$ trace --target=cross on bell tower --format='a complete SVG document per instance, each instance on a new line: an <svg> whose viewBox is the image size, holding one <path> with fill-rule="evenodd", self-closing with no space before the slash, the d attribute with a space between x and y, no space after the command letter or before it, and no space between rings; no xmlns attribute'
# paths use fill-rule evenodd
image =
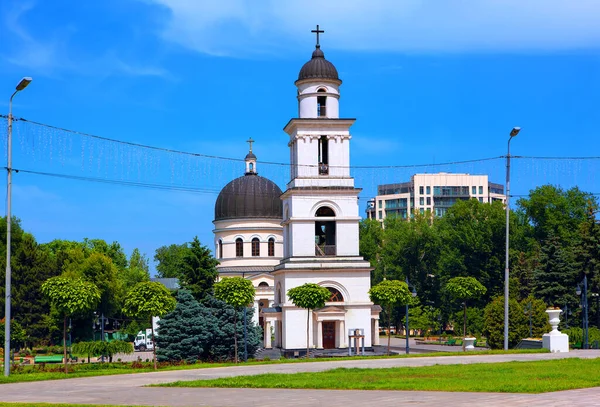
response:
<svg viewBox="0 0 600 407"><path fill-rule="evenodd" d="M324 33L324 30L321 30L319 29L319 25L317 23L316 27L316 30L311 30L312 33L316 33L316 47L319 48L320 48L319 37L319 35L320 33Z"/></svg>
<svg viewBox="0 0 600 407"><path fill-rule="evenodd" d="M256 175L257 173L256 168L256 164L257 158L254 154L252 150L252 144L255 142L251 137L246 141L249 145L249 152L246 156L245 158L245 162L246 170L245 175Z"/></svg>

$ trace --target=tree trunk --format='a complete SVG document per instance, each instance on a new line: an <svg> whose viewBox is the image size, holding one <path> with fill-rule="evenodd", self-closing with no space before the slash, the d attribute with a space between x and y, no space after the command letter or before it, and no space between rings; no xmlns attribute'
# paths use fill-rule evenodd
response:
<svg viewBox="0 0 600 407"><path fill-rule="evenodd" d="M234 307L234 355L234 360L237 365L238 362L238 353L237 334L237 309Z"/></svg>
<svg viewBox="0 0 600 407"><path fill-rule="evenodd" d="M310 309L307 309L307 332L306 336L307 340L307 348L306 357L308 360L309 356L309 332L310 314Z"/></svg>
<svg viewBox="0 0 600 407"><path fill-rule="evenodd" d="M152 334L153 350L154 368L154 370L157 370L157 366L156 349L156 344L154 328L152 318L152 316L150 320L151 324Z"/></svg>
<svg viewBox="0 0 600 407"><path fill-rule="evenodd" d="M392 313L392 308L390 304L388 307L388 340L387 353L388 357L390 355L391 339L391 320L392 316L391 311Z"/></svg>
<svg viewBox="0 0 600 407"><path fill-rule="evenodd" d="M67 358L67 350L66 337L67 321L67 317L65 314L63 321L63 347L64 365L64 369L66 375L68 373Z"/></svg>
<svg viewBox="0 0 600 407"><path fill-rule="evenodd" d="M464 336L463 341L463 346L462 344L463 351L466 351L464 338L467 336L466 325L466 301L462 304L464 305L463 314L463 332Z"/></svg>

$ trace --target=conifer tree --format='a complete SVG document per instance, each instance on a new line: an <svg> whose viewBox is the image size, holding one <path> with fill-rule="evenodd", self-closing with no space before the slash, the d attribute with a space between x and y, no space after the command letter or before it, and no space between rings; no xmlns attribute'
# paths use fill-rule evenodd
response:
<svg viewBox="0 0 600 407"><path fill-rule="evenodd" d="M159 361L184 361L191 363L202 359L203 355L207 353L211 345L213 332L217 325L217 320L206 307L200 305L194 298L189 290L182 289L177 292L177 304L174 310L162 318L159 322L159 334L156 338L157 350L157 357Z"/></svg>
<svg viewBox="0 0 600 407"><path fill-rule="evenodd" d="M543 244L541 248L540 259L538 266L534 272L534 296L541 299L549 306L562 306L566 304L573 306L577 304L577 300L574 287L577 285L578 269L574 253L572 247L562 244L559 238L555 236L551 236Z"/></svg>

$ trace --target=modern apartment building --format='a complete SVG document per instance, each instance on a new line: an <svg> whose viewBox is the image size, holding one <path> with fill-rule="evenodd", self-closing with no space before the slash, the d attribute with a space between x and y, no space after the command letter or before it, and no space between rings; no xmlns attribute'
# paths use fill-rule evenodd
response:
<svg viewBox="0 0 600 407"><path fill-rule="evenodd" d="M429 211L437 217L443 216L452 205L460 200L477 199L481 202L490 203L497 200L505 203L504 185L489 182L487 175L476 175L453 173L437 173L435 174L416 174L411 177L411 181L401 183L378 185L378 196L368 202L366 213L368 218L382 221L388 216L397 216L406 219L416 210L422 213Z"/></svg>

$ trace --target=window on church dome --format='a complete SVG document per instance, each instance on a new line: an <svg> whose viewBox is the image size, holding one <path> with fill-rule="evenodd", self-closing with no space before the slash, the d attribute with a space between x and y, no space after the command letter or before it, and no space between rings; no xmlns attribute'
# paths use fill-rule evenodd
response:
<svg viewBox="0 0 600 407"><path fill-rule="evenodd" d="M236 248L236 257L242 257L244 256L243 249L243 241L241 238L237 238L235 242Z"/></svg>
<svg viewBox="0 0 600 407"><path fill-rule="evenodd" d="M218 242L218 258L223 258L223 243L221 239Z"/></svg>
<svg viewBox="0 0 600 407"><path fill-rule="evenodd" d="M251 244L252 256L255 257L260 256L260 242L258 238L253 238L251 242Z"/></svg>
<svg viewBox="0 0 600 407"><path fill-rule="evenodd" d="M342 302L345 300L340 292L340 291L335 288L331 287L327 287L330 292L331 292L331 296L329 300L327 301L332 302Z"/></svg>
<svg viewBox="0 0 600 407"><path fill-rule="evenodd" d="M318 143L318 151L319 175L329 175L328 158L328 140L326 136L320 136Z"/></svg>
<svg viewBox="0 0 600 407"><path fill-rule="evenodd" d="M275 239L273 238L269 238L268 243L268 256L272 257L275 256Z"/></svg>
<svg viewBox="0 0 600 407"><path fill-rule="evenodd" d="M259 283L258 287L269 287L269 284L268 283L263 281L264 282Z"/></svg>
<svg viewBox="0 0 600 407"><path fill-rule="evenodd" d="M325 96L317 96L317 116L320 117L325 117L327 116L326 107L326 101L327 97ZM316 92L321 93L327 92L326 91L326 89L322 88L321 88Z"/></svg>

